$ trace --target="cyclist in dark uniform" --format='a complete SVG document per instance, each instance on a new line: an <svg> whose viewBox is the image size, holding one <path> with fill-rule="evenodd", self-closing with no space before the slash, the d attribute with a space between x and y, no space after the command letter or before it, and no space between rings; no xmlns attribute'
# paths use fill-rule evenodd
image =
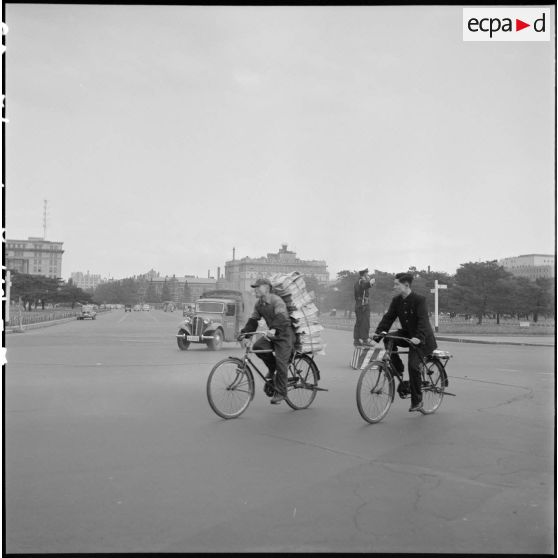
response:
<svg viewBox="0 0 558 558"><path fill-rule="evenodd" d="M417 351L421 352L426 357L438 347L429 319L426 300L424 296L415 293L410 289L414 276L410 273L399 273L395 276L394 288L399 294L393 298L388 310L381 320L376 329L373 339L377 342L380 338L377 334L388 332L394 321L398 318L402 327L393 335L410 338L413 345L409 347L408 365L409 369L409 382L411 394L411 406L409 411L419 411L422 407L422 399L420 361ZM396 370L402 374L405 369L401 358L397 353L397 346L408 347L407 343L400 340L394 340L393 353L390 358Z"/></svg>
<svg viewBox="0 0 558 558"><path fill-rule="evenodd" d="M278 404L285 399L287 391L287 373L289 360L294 349L295 335L285 302L278 295L271 293L272 285L268 279L263 278L257 280L252 286L256 291L257 301L253 313L240 333L239 340L243 337L243 333L249 333L257 330L259 319L264 319L270 332L270 338L262 337L253 344L253 350L266 350L273 349L275 353L257 353L258 357L263 360L269 371L267 377L271 378L275 372L275 386L276 392L271 400L271 404Z"/></svg>

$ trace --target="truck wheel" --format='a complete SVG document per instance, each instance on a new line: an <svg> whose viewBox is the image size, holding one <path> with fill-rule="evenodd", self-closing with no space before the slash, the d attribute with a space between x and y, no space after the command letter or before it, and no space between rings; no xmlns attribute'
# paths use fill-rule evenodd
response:
<svg viewBox="0 0 558 558"><path fill-rule="evenodd" d="M177 343L180 350L185 351L183 350L188 350L190 343L190 342L183 338L179 337L177 337ZM180 334L186 334L186 332L182 331L177 332Z"/></svg>
<svg viewBox="0 0 558 558"><path fill-rule="evenodd" d="M223 335L221 330L217 329L213 334L214 338L209 341L208 342L208 348L211 350L216 351L221 349L223 342Z"/></svg>

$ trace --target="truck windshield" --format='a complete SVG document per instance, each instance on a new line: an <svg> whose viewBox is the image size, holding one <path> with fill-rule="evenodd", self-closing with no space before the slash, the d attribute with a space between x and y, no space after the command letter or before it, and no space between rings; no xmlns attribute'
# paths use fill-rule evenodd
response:
<svg viewBox="0 0 558 558"><path fill-rule="evenodd" d="M224 309L224 303L216 302L198 302L196 305L196 312L213 313L223 313Z"/></svg>

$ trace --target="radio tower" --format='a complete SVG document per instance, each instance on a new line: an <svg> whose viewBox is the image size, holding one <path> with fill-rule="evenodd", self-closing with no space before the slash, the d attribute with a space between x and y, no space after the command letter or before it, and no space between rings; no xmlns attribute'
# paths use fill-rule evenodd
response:
<svg viewBox="0 0 558 558"><path fill-rule="evenodd" d="M44 202L43 221L43 240L46 240L47 219L47 201L45 198Z"/></svg>

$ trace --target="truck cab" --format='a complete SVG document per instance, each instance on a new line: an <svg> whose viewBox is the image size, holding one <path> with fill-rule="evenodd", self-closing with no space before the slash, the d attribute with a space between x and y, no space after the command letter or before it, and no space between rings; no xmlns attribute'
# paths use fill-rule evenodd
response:
<svg viewBox="0 0 558 558"><path fill-rule="evenodd" d="M187 350L192 342L199 343L205 343L210 350L219 350L224 342L235 341L247 319L247 314L251 312L255 301L250 297L250 293L244 293L232 290L216 290L207 292L196 301L193 313L189 315L181 322L177 336L177 343L180 350Z"/></svg>

